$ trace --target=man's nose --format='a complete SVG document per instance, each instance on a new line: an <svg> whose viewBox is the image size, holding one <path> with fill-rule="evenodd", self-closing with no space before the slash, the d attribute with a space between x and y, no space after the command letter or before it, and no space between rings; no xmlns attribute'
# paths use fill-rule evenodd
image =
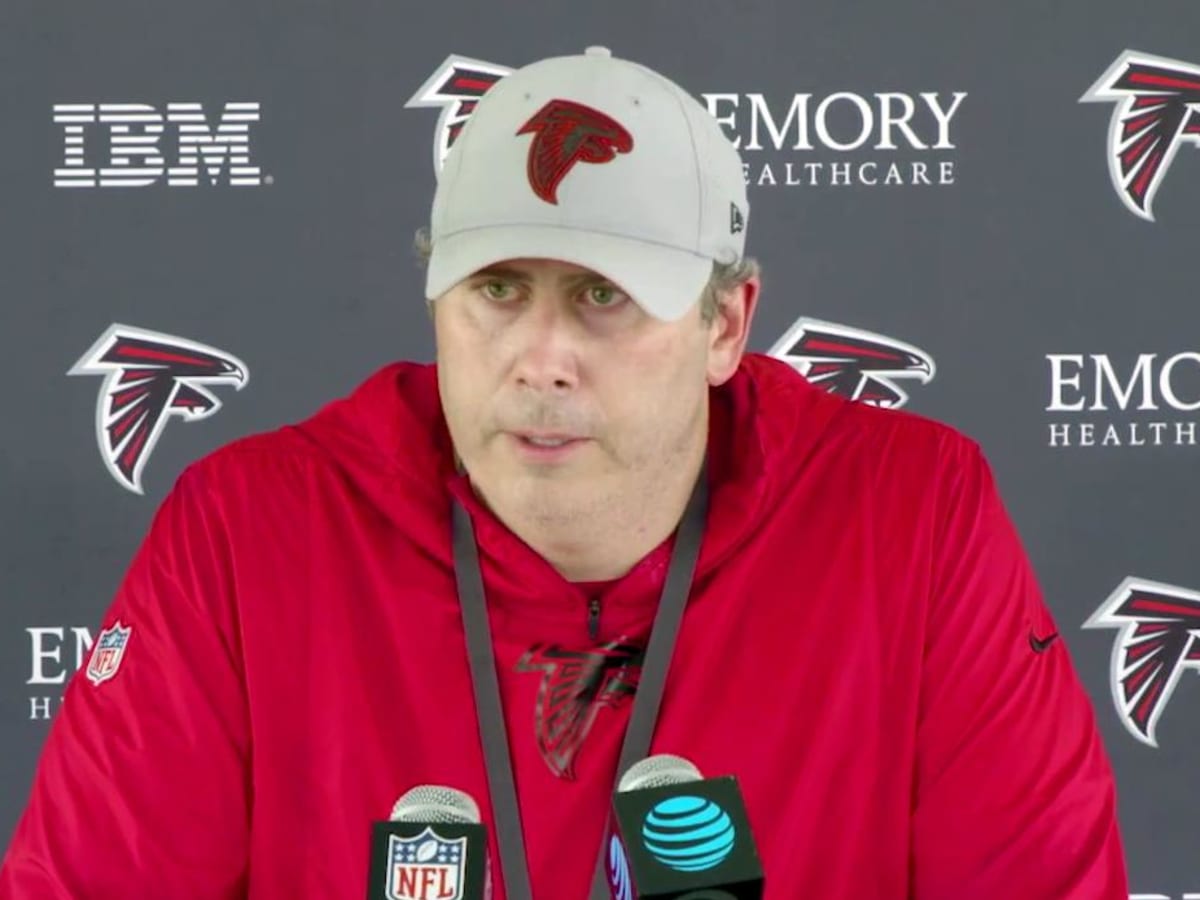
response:
<svg viewBox="0 0 1200 900"><path fill-rule="evenodd" d="M538 390L550 391L574 388L578 383L578 365L580 333L579 324L566 299L545 297L531 300L517 325L517 352L514 375L520 385Z"/></svg>

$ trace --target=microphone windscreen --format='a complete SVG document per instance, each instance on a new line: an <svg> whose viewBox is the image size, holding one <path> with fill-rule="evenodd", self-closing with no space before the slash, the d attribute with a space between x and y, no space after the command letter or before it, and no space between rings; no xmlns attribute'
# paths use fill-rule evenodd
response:
<svg viewBox="0 0 1200 900"><path fill-rule="evenodd" d="M470 795L457 789L435 785L420 785L409 790L396 801L390 817L391 821L453 823L477 824L481 822L481 814L477 804Z"/></svg>
<svg viewBox="0 0 1200 900"><path fill-rule="evenodd" d="M618 784L618 792L622 793L702 780L703 776L695 765L685 758L670 754L658 754L639 761L628 769Z"/></svg>

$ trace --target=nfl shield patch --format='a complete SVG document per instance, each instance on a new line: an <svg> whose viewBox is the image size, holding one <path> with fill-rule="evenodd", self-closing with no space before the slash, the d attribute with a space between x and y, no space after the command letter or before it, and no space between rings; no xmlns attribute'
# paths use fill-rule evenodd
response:
<svg viewBox="0 0 1200 900"><path fill-rule="evenodd" d="M435 833L431 827L427 827L418 836L407 838L389 835L387 891L388 900L462 900L465 870L467 837L451 840L444 839Z"/></svg>
<svg viewBox="0 0 1200 900"><path fill-rule="evenodd" d="M123 658L128 639L131 633L131 626L123 628L119 620L114 626L101 632L95 643L85 675L93 684L98 685L115 676Z"/></svg>

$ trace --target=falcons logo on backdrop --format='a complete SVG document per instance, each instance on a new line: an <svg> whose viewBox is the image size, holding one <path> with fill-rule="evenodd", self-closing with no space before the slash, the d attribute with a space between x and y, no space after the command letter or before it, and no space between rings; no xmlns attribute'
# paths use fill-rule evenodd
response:
<svg viewBox="0 0 1200 900"><path fill-rule="evenodd" d="M248 371L243 362L225 352L190 340L114 323L69 371L68 375L101 375L105 378L99 392L96 415L96 434L102 459L117 482L134 493L143 494L141 476L146 463L171 415L191 422L208 417L220 408L221 403L204 385L231 384L240 390L248 382Z"/></svg>
<svg viewBox="0 0 1200 900"><path fill-rule="evenodd" d="M1127 208L1141 218L1152 221L1151 203L1180 145L1186 141L1200 146L1200 66L1126 50L1084 95L1079 102L1108 102L1116 104L1109 129L1107 155L1112 184Z"/></svg>
<svg viewBox="0 0 1200 900"><path fill-rule="evenodd" d="M518 130L517 134L533 134L534 138L530 145L527 166L529 182L536 195L547 203L557 204L557 188L577 162L600 164L610 162L620 153L629 153L633 148L633 138L625 127L604 113L573 101L555 99L548 102Z"/></svg>
<svg viewBox="0 0 1200 900"><path fill-rule="evenodd" d="M640 677L644 647L618 640L587 651L566 650L556 645L537 645L525 653L514 667L517 672L540 672L542 676L536 697L535 720L538 747L544 760L556 776L573 780L575 759L594 722L600 707L614 708L634 694Z"/></svg>
<svg viewBox="0 0 1200 900"><path fill-rule="evenodd" d="M1114 702L1122 722L1136 739L1153 747L1158 747L1155 735L1157 724L1185 669L1200 669L1200 592L1172 585L1130 577L1125 579L1083 626L1087 628L1112 628L1120 630L1113 648L1111 667L1111 684Z"/></svg>
<svg viewBox="0 0 1200 900"><path fill-rule="evenodd" d="M446 157L466 122L474 111L480 97L497 82L514 70L510 68L451 54L432 75L405 104L405 108L441 107L435 132L433 154L435 173L440 173Z"/></svg>
<svg viewBox="0 0 1200 900"><path fill-rule="evenodd" d="M899 408L908 401L908 395L895 383L895 379L916 379L925 384L933 379L936 369L932 357L915 347L885 336L839 324L802 317L768 350L768 355L789 363L811 383L839 396L884 408Z"/></svg>

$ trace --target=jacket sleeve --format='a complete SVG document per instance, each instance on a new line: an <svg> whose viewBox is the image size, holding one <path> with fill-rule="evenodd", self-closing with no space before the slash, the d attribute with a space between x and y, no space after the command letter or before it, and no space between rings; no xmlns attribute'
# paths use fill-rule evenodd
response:
<svg viewBox="0 0 1200 900"><path fill-rule="evenodd" d="M935 507L933 562L917 735L917 765L913 820L912 896L917 900L1010 900L1127 900L1129 892L1117 820L1114 777L1097 729L1093 708L1077 677L1063 636L1038 652L1030 637L1045 641L1058 630L1045 604L1019 539L997 493L990 468L975 444L964 439L951 446Z"/></svg>
<svg viewBox="0 0 1200 900"><path fill-rule="evenodd" d="M69 681L43 747L28 800L0 870L1 900L130 900L183 896L200 899L244 897L247 868L249 728L229 576L216 513L206 505L194 468L183 474L156 514L103 620L104 630L117 625L130 629L121 657L108 653L94 684L85 665ZM98 635L88 664L100 665Z"/></svg>

